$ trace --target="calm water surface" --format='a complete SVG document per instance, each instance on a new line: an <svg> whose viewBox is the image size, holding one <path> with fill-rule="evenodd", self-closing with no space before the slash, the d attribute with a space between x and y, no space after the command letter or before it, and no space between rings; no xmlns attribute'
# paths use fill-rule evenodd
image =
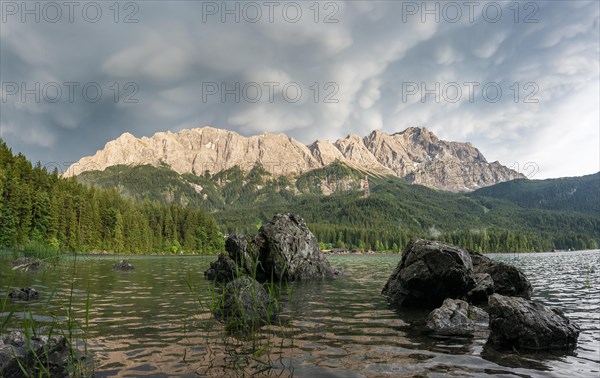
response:
<svg viewBox="0 0 600 378"><path fill-rule="evenodd" d="M534 354L498 353L485 346L487 334L480 334L473 338L436 339L422 335L421 328L426 312L394 310L379 293L400 259L398 255L331 256L332 264L345 269L345 276L329 282L295 284L283 290L283 310L277 325L264 328L254 340L239 340L226 336L222 326L210 316L212 285L203 278L203 272L215 257L142 257L130 259L136 268L133 272L114 272L111 268L116 261L115 257L80 257L75 261L64 261L54 268L38 272L12 272L8 255L0 258L0 287L4 296L8 287L34 287L40 292L41 300L28 304L10 302L1 319L15 311L9 327L19 328L24 314L33 314L39 326L48 325L55 318L64 319L71 298L76 320L84 321L87 297L91 303L87 340L95 356L94 368L96 377L237 376L353 377L440 377L453 376L546 377L550 376L595 377L600 376L600 251L585 252L495 255L491 257L521 267L534 285L534 300L560 308L582 328L577 349L569 354Z"/></svg>

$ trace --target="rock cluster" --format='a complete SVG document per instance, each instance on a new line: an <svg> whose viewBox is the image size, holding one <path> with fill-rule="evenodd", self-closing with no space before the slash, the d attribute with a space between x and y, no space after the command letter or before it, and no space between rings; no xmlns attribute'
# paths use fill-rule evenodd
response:
<svg viewBox="0 0 600 378"><path fill-rule="evenodd" d="M63 377L68 375L66 370L68 350L65 338L61 336L55 336L51 337L43 336L33 336L28 339L25 334L21 332L14 331L4 335L0 335L0 377L10 377L41 376L40 365L44 367L44 376L56 377ZM27 370L27 374L23 373L23 369Z"/></svg>
<svg viewBox="0 0 600 378"><path fill-rule="evenodd" d="M515 267L492 260L482 255L438 242L414 239L407 246L403 252L402 259L388 280L382 292L395 305L406 307L421 307L432 308L442 305L430 312L427 322L427 327L431 332L441 335L470 335L482 324L489 323L490 335L489 340L491 344L499 348L509 348L541 350L556 349L567 349L575 347L579 333L579 328L564 316L562 312L531 301L532 286L523 273ZM465 299L473 303L485 303L489 309L489 322L486 313L480 308L470 305Z"/></svg>
<svg viewBox="0 0 600 378"><path fill-rule="evenodd" d="M113 265L113 270L118 271L129 271L134 269L134 267L128 260L124 259Z"/></svg>
<svg viewBox="0 0 600 378"><path fill-rule="evenodd" d="M488 163L480 151L469 143L448 142L439 139L430 131L425 128L411 128L390 135L377 129L364 137L350 135L335 142L317 141L307 146L283 134L266 134L249 137L244 137L234 132L208 127L184 130L177 133L160 132L150 137L136 138L127 132L110 142L93 156L83 158L68 169L65 176L75 176L87 171L97 170L102 171L111 166L120 165L147 165L160 166L166 164L180 174L204 172L216 173L237 166L248 172L257 162L268 169L274 177L292 175L327 166L334 162L338 162L367 171L401 177L410 182L453 191L471 190L524 176L496 162Z"/></svg>
<svg viewBox="0 0 600 378"><path fill-rule="evenodd" d="M31 288L27 287L29 288L22 288L16 289L10 292L9 295L10 298L15 300L22 301L29 301L34 299L38 299L39 295L39 294L35 289Z"/></svg>
<svg viewBox="0 0 600 378"><path fill-rule="evenodd" d="M223 282L229 281L241 273L255 277L261 281L273 280L278 281L294 281L315 279L330 278L334 277L334 271L326 257L320 250L318 242L301 217L294 214L276 214L272 220L263 225L255 237L251 238L241 235L229 235L225 244L227 255L221 254L205 273L207 278Z"/></svg>
<svg viewBox="0 0 600 378"><path fill-rule="evenodd" d="M229 235L226 240L225 247L227 254L220 254L204 273L207 279L226 284L213 312L216 318L225 324L227 330L236 333L246 333L274 320L277 315L277 303L258 281L291 281L332 278L336 273L320 250L318 242L299 215L289 214L276 214L272 220L263 225L254 239L243 235Z"/></svg>
<svg viewBox="0 0 600 378"><path fill-rule="evenodd" d="M15 259L12 264L14 269L22 271L35 271L40 269L44 267L44 262L38 258L32 257L20 257Z"/></svg>

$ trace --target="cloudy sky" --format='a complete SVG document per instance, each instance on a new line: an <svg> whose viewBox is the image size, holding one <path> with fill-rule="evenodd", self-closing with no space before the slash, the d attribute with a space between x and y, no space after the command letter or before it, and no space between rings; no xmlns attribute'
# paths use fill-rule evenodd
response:
<svg viewBox="0 0 600 378"><path fill-rule="evenodd" d="M375 128L391 133L413 126L426 126L443 139L473 142L491 162L497 160L535 178L583 175L599 171L600 121L600 52L599 29L600 5L599 1L479 2L326 1L268 2L159 1L99 2L27 2L1 1L0 66L1 92L0 135L11 148L45 164L54 163L63 166L91 154L126 131L140 137L163 131L211 125L249 135L280 131L309 144L316 139L337 139L351 133L365 135Z"/></svg>

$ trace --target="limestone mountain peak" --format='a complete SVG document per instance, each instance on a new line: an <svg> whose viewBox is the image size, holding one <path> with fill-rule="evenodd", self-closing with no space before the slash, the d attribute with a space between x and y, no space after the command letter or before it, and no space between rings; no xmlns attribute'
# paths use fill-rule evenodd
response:
<svg viewBox="0 0 600 378"><path fill-rule="evenodd" d="M259 163L274 177L294 175L340 162L365 172L380 175L395 175L413 183L455 191L470 190L525 176L497 163L489 164L480 151L469 143L450 142L441 140L431 131L423 127L412 127L397 133L389 134L381 130L374 130L363 138L353 133L332 143L328 140L317 140L308 146L284 134L267 133L246 137L232 131L206 126L201 128L185 129L175 132L159 132L149 137L138 138L127 132L107 144L93 156L85 157L70 167L64 176L73 176L91 170L102 170L115 165L145 165L160 166L165 164L178 173L202 174L206 171L214 173L237 166L246 172Z"/></svg>

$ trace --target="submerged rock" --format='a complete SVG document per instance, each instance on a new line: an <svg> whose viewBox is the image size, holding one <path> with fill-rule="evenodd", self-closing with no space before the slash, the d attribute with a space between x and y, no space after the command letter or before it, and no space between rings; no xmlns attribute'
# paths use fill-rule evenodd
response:
<svg viewBox="0 0 600 378"><path fill-rule="evenodd" d="M429 331L437 335L450 336L472 336L476 330L486 329L489 321L489 316L485 311L462 300L449 298L443 301L442 306L432 311L428 316L426 325Z"/></svg>
<svg viewBox="0 0 600 378"><path fill-rule="evenodd" d="M446 298L459 298L465 296L467 292L474 288L476 283L473 274L471 257L467 251L459 248L438 242L419 239L413 239L405 248L400 262L388 280L382 292L395 304L407 307L421 307L434 308L440 306Z"/></svg>
<svg viewBox="0 0 600 378"><path fill-rule="evenodd" d="M19 257L13 261L12 265L14 270L27 271L35 271L40 269L44 267L43 261L38 258L32 257Z"/></svg>
<svg viewBox="0 0 600 378"><path fill-rule="evenodd" d="M252 278L246 277L237 278L227 284L219 300L213 313L218 320L225 324L227 330L233 333L245 333L253 331L266 324L269 324L276 319L277 313L277 303L269 294L259 282Z"/></svg>
<svg viewBox="0 0 600 378"><path fill-rule="evenodd" d="M125 259L123 260L122 260L113 266L113 270L120 271L129 271L134 269L134 266Z"/></svg>
<svg viewBox="0 0 600 378"><path fill-rule="evenodd" d="M233 260L227 255L222 253L218 255L218 259L210 264L210 268L205 271L204 274L207 279L212 280L223 283L231 281L237 277L237 272L238 268L234 260Z"/></svg>
<svg viewBox="0 0 600 378"><path fill-rule="evenodd" d="M22 288L16 289L9 293L9 297L15 300L23 301L27 301L35 299L38 299L39 295L37 291L33 288Z"/></svg>
<svg viewBox="0 0 600 378"><path fill-rule="evenodd" d="M490 336L489 341L494 345L500 347L534 350L573 349L576 345L580 330L578 326L570 321L560 310L550 308L538 303L522 298L505 296L497 294L489 296Z"/></svg>
<svg viewBox="0 0 600 378"><path fill-rule="evenodd" d="M521 270L513 266L500 262L495 261L485 256L474 252L469 252L473 263L473 268L475 273L486 273L490 275L493 281L494 292L502 295L524 297L522 298L531 299L532 287L529 281Z"/></svg>
<svg viewBox="0 0 600 378"><path fill-rule="evenodd" d="M68 375L66 370L67 364L68 349L66 339L62 336L55 336L51 337L43 336L33 336L28 339L23 332L18 332L14 331L0 337L0 377L10 377L41 376L43 371L43 376L58 377L63 377Z"/></svg>
<svg viewBox="0 0 600 378"><path fill-rule="evenodd" d="M254 240L259 262L260 273L263 279L286 280L290 281L329 278L335 275L329 262L320 249L318 241L309 229L304 221L299 215L289 214L276 214L273 219L262 226Z"/></svg>
<svg viewBox="0 0 600 378"><path fill-rule="evenodd" d="M472 290L467 293L467 297L470 302L475 303L482 303L487 302L489 296L494 293L494 282L492 278L489 274L485 273L476 273L474 276L476 282L476 286Z"/></svg>

